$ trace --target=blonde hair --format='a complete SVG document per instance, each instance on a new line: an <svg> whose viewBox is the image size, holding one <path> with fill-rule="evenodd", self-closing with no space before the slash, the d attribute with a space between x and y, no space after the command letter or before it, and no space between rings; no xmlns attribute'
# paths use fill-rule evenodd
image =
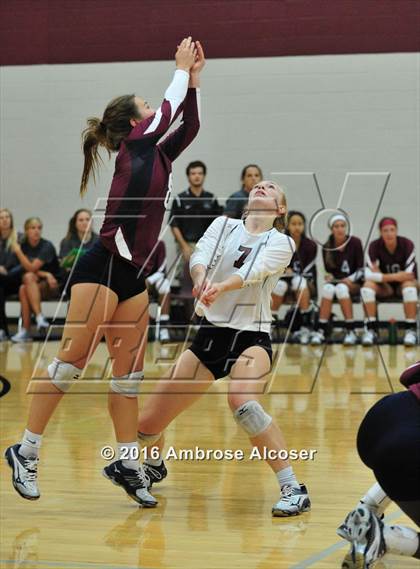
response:
<svg viewBox="0 0 420 569"><path fill-rule="evenodd" d="M287 200L286 196L285 191L280 185L276 183L271 181L266 181L277 187L280 193L281 197L281 205L285 205L285 213L281 215L276 217L273 222L273 228L282 233L284 233L286 229L287 223ZM246 206L244 209L242 216L242 218L244 221L249 213L249 208Z"/></svg>
<svg viewBox="0 0 420 569"><path fill-rule="evenodd" d="M11 220L10 233L6 241L6 250L10 250L12 246L16 244L18 240L16 231L14 227L14 221L13 216L10 210L6 208L1 208L0 211L0 215L4 212L6 212L9 216Z"/></svg>
<svg viewBox="0 0 420 569"><path fill-rule="evenodd" d="M43 226L43 224L40 218L36 216L34 216L29 218L25 221L24 226L25 233L24 240L26 243L27 239L27 231L30 225L34 222L36 222L41 225L41 229Z"/></svg>

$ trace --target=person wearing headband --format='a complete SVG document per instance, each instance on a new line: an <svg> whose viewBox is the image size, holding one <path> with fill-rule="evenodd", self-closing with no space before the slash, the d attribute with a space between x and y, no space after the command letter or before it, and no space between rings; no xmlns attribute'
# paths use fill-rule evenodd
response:
<svg viewBox="0 0 420 569"><path fill-rule="evenodd" d="M322 288L319 321L311 337L311 345L318 345L324 343L330 328L329 323L334 297L336 297L341 307L344 316L346 332L343 341L344 345L353 345L357 343L357 337L354 330L353 309L352 297L360 292L360 283L363 272L363 250L361 240L354 236L349 235L348 223L345 215L339 212L330 218L328 224L331 231L330 235L323 247L323 260L326 273L325 282Z"/></svg>
<svg viewBox="0 0 420 569"><path fill-rule="evenodd" d="M403 302L405 318L405 326L404 345L409 347L417 344L416 323L418 292L417 269L414 243L409 239L398 235L398 228L397 221L391 217L383 217L379 223L380 237L370 243L366 260L365 279L361 292L366 317L365 322L365 331L362 337L362 344L368 346L375 344L377 337L377 315L376 298L381 299L392 297L402 298Z"/></svg>

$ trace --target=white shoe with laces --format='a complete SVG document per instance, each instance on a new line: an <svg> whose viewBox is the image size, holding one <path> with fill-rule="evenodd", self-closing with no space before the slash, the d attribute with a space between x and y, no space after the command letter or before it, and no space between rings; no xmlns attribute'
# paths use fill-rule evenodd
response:
<svg viewBox="0 0 420 569"><path fill-rule="evenodd" d="M372 330L370 329L366 329L363 334L361 342L363 346L371 346L375 344L377 339L376 333Z"/></svg>
<svg viewBox="0 0 420 569"><path fill-rule="evenodd" d="M309 511L311 508L311 504L307 490L305 485L301 484L299 488L285 484L282 488L282 494L280 499L272 508L272 515L275 517L285 517L294 516Z"/></svg>
<svg viewBox="0 0 420 569"><path fill-rule="evenodd" d="M12 471L12 482L15 489L23 498L30 500L35 500L39 498L40 494L37 483L37 468L39 460L37 457L30 457L26 458L19 454L19 449L21 445L19 443L12 446L8 447L5 453L5 457Z"/></svg>
<svg viewBox="0 0 420 569"><path fill-rule="evenodd" d="M353 330L349 330L346 334L343 340L343 345L348 346L353 346L353 345L357 344L357 336Z"/></svg>
<svg viewBox="0 0 420 569"><path fill-rule="evenodd" d="M311 335L310 341L313 346L322 344L325 342L325 338L324 333L320 330L316 331L314 331Z"/></svg>
<svg viewBox="0 0 420 569"><path fill-rule="evenodd" d="M311 334L309 329L305 327L302 327L300 330L299 338L300 340L300 344L303 345L308 345L310 341Z"/></svg>
<svg viewBox="0 0 420 569"><path fill-rule="evenodd" d="M23 328L11 337L11 341L15 343L20 343L31 342L33 339L29 331L24 328Z"/></svg>
<svg viewBox="0 0 420 569"><path fill-rule="evenodd" d="M407 329L404 336L403 342L405 346L410 347L415 346L417 343L417 335L415 331L410 329Z"/></svg>
<svg viewBox="0 0 420 569"><path fill-rule="evenodd" d="M160 328L159 337L160 342L168 342L170 341L170 337L168 329L164 327Z"/></svg>

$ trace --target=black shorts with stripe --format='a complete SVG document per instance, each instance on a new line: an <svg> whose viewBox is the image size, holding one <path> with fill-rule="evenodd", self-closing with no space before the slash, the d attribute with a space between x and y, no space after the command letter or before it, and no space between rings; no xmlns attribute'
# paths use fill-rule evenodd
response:
<svg viewBox="0 0 420 569"><path fill-rule="evenodd" d="M145 291L146 289L145 279L142 272L139 277L139 269L124 259L108 250L99 240L91 249L78 259L66 287L68 295L71 296L71 287L76 284L83 283L95 283L103 285L109 288L116 293L120 302L124 301Z"/></svg>
<svg viewBox="0 0 420 569"><path fill-rule="evenodd" d="M266 351L270 359L270 364L272 364L272 348L269 334L265 332L253 331L244 331L215 325L203 318L200 323L200 327L190 347L189 348L209 371L214 375L215 379L219 379L228 375L239 357L246 349L255 346L260 346Z"/></svg>

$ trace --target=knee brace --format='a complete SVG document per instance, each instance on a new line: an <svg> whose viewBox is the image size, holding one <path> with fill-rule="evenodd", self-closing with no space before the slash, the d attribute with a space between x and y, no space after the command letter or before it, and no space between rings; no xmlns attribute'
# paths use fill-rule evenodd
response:
<svg viewBox="0 0 420 569"><path fill-rule="evenodd" d="M260 434L268 428L272 421L272 417L266 413L260 403L254 400L250 400L242 405L234 411L234 417L237 423L242 426L247 433L251 436L254 437Z"/></svg>
<svg viewBox="0 0 420 569"><path fill-rule="evenodd" d="M322 292L322 298L328 299L329 300L333 300L335 292L335 288L337 287L331 283L326 283L323 285Z"/></svg>
<svg viewBox="0 0 420 569"><path fill-rule="evenodd" d="M140 384L144 376L143 371L138 371L119 377L113 377L110 383L112 391L119 394L123 395L127 397L135 397L139 394L140 388Z"/></svg>
<svg viewBox="0 0 420 569"><path fill-rule="evenodd" d="M165 295L169 293L170 291L170 284L169 279L165 278L161 281L156 282L156 289L159 295Z"/></svg>
<svg viewBox="0 0 420 569"><path fill-rule="evenodd" d="M161 432L157 434L145 434L141 432L137 433L138 442L139 442L141 446L150 446L157 442L160 438L161 438L162 434Z"/></svg>
<svg viewBox="0 0 420 569"><path fill-rule="evenodd" d="M61 391L65 393L70 389L75 382L79 379L82 372L82 369L75 367L73 364L61 361L57 358L54 358L52 363L48 366L47 370L52 383Z"/></svg>
<svg viewBox="0 0 420 569"><path fill-rule="evenodd" d="M402 289L402 294L403 302L417 302L418 296L416 287L412 286L407 286Z"/></svg>
<svg viewBox="0 0 420 569"><path fill-rule="evenodd" d="M350 296L349 289L347 285L343 283L340 283L335 286L335 288L337 299L346 299L350 298Z"/></svg>
<svg viewBox="0 0 420 569"><path fill-rule="evenodd" d="M376 296L376 291L368 287L362 287L360 292L363 302L367 303L371 303L375 302Z"/></svg>
<svg viewBox="0 0 420 569"><path fill-rule="evenodd" d="M303 276L297 275L292 278L291 285L291 287L294 292L300 292L307 288L307 280Z"/></svg>
<svg viewBox="0 0 420 569"><path fill-rule="evenodd" d="M288 286L286 282L283 280L279 280L273 290L273 294L282 297L286 294Z"/></svg>

